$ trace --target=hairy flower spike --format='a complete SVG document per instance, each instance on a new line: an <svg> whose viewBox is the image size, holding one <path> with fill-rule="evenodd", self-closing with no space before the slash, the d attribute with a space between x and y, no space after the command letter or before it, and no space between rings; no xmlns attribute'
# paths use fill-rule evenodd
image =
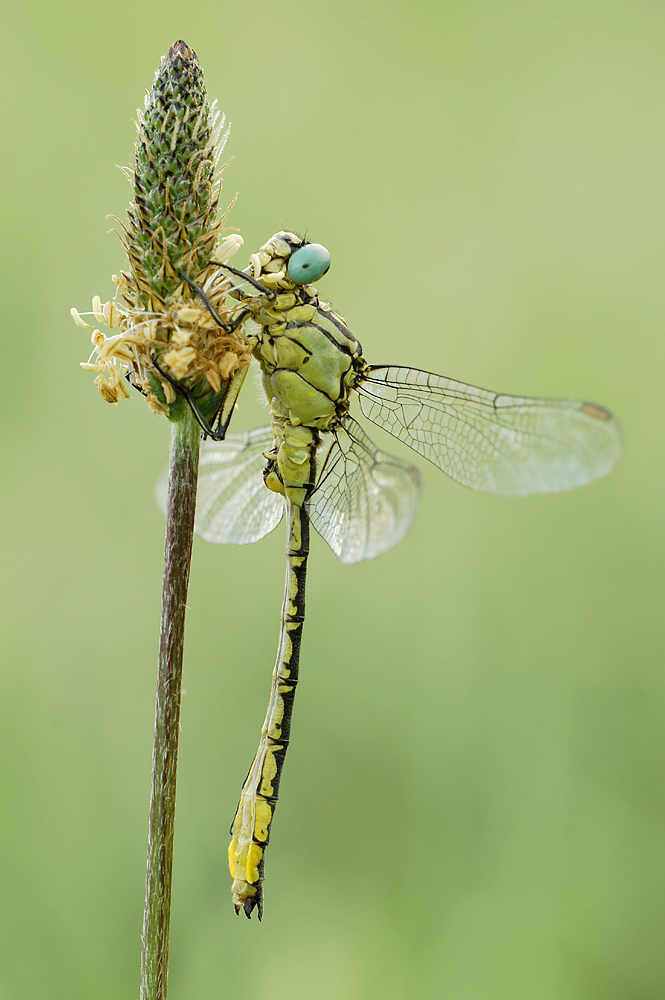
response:
<svg viewBox="0 0 665 1000"><path fill-rule="evenodd" d="M120 237L127 253L128 270L112 277L117 286L116 301L103 303L98 295L93 298L91 314L97 324L120 330L115 336L107 337L97 329L93 337L93 355L82 367L98 373L95 383L104 399L112 403L128 396L126 380L139 389L153 409L168 415L177 393L162 371L190 392L204 414L214 413L231 379L246 369L250 359L249 344L241 327L235 328L232 317L239 307L237 299L227 300L233 286L227 272L220 268L243 244L240 235L223 235L227 211L218 216L222 172L216 168L229 132L222 115L209 105L202 72L195 53L182 41L177 41L162 59L143 111L138 113L136 152L133 170L124 171L133 184L134 196ZM209 308L184 277L204 292ZM78 326L87 325L76 310L71 311Z"/></svg>
<svg viewBox="0 0 665 1000"><path fill-rule="evenodd" d="M150 94L146 96L145 109L139 116L134 177L134 202L128 214L130 224L126 236L128 255L133 269L139 302L146 309L156 309L170 298L182 282L178 270L183 270L195 280L205 269L214 253L223 222L216 222L220 186L214 183L215 164L227 139L228 130L222 134L225 119L209 106L202 72L194 52L180 40L172 46L160 65Z"/></svg>

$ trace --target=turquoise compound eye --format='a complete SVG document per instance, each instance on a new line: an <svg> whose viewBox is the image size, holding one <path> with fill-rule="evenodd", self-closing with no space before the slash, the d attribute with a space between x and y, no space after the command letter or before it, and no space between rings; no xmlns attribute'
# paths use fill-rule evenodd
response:
<svg viewBox="0 0 665 1000"><path fill-rule="evenodd" d="M290 257L288 263L288 275L294 282L302 284L316 281L328 271L331 261L330 253L324 246L317 244L307 244L294 252Z"/></svg>

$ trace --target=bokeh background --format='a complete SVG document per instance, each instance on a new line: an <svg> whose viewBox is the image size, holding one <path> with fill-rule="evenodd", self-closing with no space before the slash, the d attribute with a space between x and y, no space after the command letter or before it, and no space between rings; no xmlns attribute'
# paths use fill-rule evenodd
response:
<svg viewBox="0 0 665 1000"><path fill-rule="evenodd" d="M512 500L472 494L421 461L425 490L417 523L401 546L371 563L343 568L318 537L313 542L306 632L294 734L269 853L264 923L236 918L230 906L226 832L262 723L274 656L283 574L283 531L244 550L195 544L188 622L176 840L170 1000L249 996L262 1000L660 1000L665 994L664 722L665 340L663 333L665 125L664 5L646 0L412 0L411 4L139 0L100 4L27 0L2 13L2 470L0 541L0 1000L114 1000L137 995L163 535L153 484L167 459L169 428L137 399L114 408L103 403L78 363L89 355L88 337L70 321L69 308L112 295L110 276L124 261L107 214L123 216L131 191L115 165L131 161L134 116L163 53L180 36L197 50L213 96L233 122L225 189L249 254L283 226L305 230L332 251L333 266L321 288L359 335L370 362L414 365L504 392L589 398L616 411L625 432L625 456L613 475L577 493ZM235 429L264 423L266 416L250 384L242 398ZM373 439L399 455L407 452L372 426Z"/></svg>

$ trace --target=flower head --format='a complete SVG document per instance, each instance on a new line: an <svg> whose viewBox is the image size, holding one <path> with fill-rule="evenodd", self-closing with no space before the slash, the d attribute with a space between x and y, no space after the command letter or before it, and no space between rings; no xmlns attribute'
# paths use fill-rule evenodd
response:
<svg viewBox="0 0 665 1000"><path fill-rule="evenodd" d="M220 216L218 212L221 184L220 158L228 135L224 118L209 104L202 73L195 52L180 40L163 57L143 112L138 113L134 169L124 171L133 185L134 196L120 234L127 256L128 268L112 278L118 288L114 300L103 304L96 295L91 313L97 323L117 332L107 337L98 327L92 331L93 352L83 368L97 372L95 382L103 399L114 403L129 396L127 381L142 392L153 409L168 415L177 395L174 383L186 390L203 412L215 413L229 380L250 363L250 347L241 327L232 321L239 302L228 297L234 285L222 267L244 242L239 235L226 233L225 223L229 208ZM71 312L78 325L90 326L75 309Z"/></svg>

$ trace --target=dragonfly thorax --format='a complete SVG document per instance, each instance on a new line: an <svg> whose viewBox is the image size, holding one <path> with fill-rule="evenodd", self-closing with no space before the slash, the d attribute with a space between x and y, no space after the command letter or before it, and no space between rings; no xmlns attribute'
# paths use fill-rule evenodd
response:
<svg viewBox="0 0 665 1000"><path fill-rule="evenodd" d="M332 333L338 333L328 313L317 307L310 321L291 319L288 312L283 326L279 329L263 328L253 353L262 368L264 389L269 400L279 399L293 425L304 424L324 430L333 427L348 410L349 396L363 365L360 345L350 334L339 341Z"/></svg>

